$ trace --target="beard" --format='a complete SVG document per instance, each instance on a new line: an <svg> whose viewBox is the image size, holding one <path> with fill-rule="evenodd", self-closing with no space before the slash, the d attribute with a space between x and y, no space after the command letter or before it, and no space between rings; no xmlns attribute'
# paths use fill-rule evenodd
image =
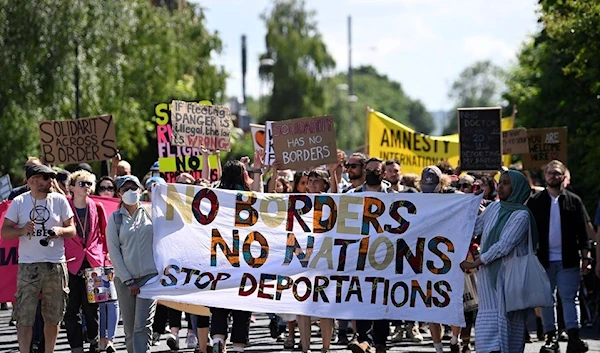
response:
<svg viewBox="0 0 600 353"><path fill-rule="evenodd" d="M549 182L547 182L547 186L553 188L560 188L563 182L562 180L553 180Z"/></svg>
<svg viewBox="0 0 600 353"><path fill-rule="evenodd" d="M363 176L363 172L359 172L361 173L353 174L348 174L349 181L350 180L357 180L362 178Z"/></svg>

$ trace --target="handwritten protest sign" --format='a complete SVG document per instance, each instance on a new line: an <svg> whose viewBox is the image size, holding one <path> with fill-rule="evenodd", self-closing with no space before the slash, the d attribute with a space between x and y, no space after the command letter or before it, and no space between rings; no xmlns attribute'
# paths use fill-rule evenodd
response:
<svg viewBox="0 0 600 353"><path fill-rule="evenodd" d="M522 154L529 153L529 148L527 136L527 129L523 128L518 128L502 132L503 142L502 141L503 150L503 154L507 155L514 154Z"/></svg>
<svg viewBox="0 0 600 353"><path fill-rule="evenodd" d="M461 194L392 194L367 192L359 194L266 194L178 185L160 185L153 191L154 262L160 275L141 288L141 297L258 312L277 312L343 319L397 319L438 322L460 326L464 324L463 301L464 275L459 266L464 259L470 243L481 196Z"/></svg>
<svg viewBox="0 0 600 353"><path fill-rule="evenodd" d="M54 164L73 164L83 162L88 162L112 159L117 153L117 144L114 121L112 115L101 116L69 120L40 121L39 126L42 154L43 158L47 163Z"/></svg>
<svg viewBox="0 0 600 353"><path fill-rule="evenodd" d="M265 127L264 125L256 124L250 124L250 129L252 137L254 149L255 151L259 149L265 149L266 141L266 136Z"/></svg>
<svg viewBox="0 0 600 353"><path fill-rule="evenodd" d="M529 150L529 154L522 154L523 166L527 169L534 169L542 167L552 160L558 159L567 165L567 127L550 127L552 128L529 129L527 131Z"/></svg>
<svg viewBox="0 0 600 353"><path fill-rule="evenodd" d="M157 133L158 151L159 171L163 173L168 183L175 183L177 177L182 173L189 173L196 179L202 178L202 169L205 168L201 151L197 148L181 146L175 146L172 142L173 129L171 122L170 104L166 103L160 103L155 105L155 117ZM215 181L218 177L218 173L217 169L218 161L216 155L209 155L210 181Z"/></svg>
<svg viewBox="0 0 600 353"><path fill-rule="evenodd" d="M458 108L459 132L460 158L460 163L462 171L495 171L500 169L502 165L502 160L501 111L501 107L495 107L491 108Z"/></svg>
<svg viewBox="0 0 600 353"><path fill-rule="evenodd" d="M173 144L180 146L185 146L198 148L203 147L214 150L230 151L230 137L231 121L229 108L224 106L211 105L173 100L172 102L171 119L173 127Z"/></svg>
<svg viewBox="0 0 600 353"><path fill-rule="evenodd" d="M276 157L275 155L273 137L273 121L267 121L265 127L265 160L264 165L273 165Z"/></svg>
<svg viewBox="0 0 600 353"><path fill-rule="evenodd" d="M312 117L273 122L272 127L273 142L276 159L288 168L293 169L304 169L320 165L337 162L337 152L336 141L333 118L329 116Z"/></svg>

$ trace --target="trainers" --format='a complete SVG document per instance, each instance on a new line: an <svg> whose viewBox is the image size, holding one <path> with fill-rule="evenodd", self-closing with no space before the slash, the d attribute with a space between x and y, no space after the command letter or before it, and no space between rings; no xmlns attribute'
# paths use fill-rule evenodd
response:
<svg viewBox="0 0 600 353"><path fill-rule="evenodd" d="M116 353L116 350L113 345L113 342L109 341L106 346L105 352L106 351L108 353Z"/></svg>
<svg viewBox="0 0 600 353"><path fill-rule="evenodd" d="M223 342L217 341L219 342L213 342L212 351L212 353L223 353Z"/></svg>
<svg viewBox="0 0 600 353"><path fill-rule="evenodd" d="M166 342L171 351L178 351L179 349L179 338L173 334L170 333L166 335Z"/></svg>
<svg viewBox="0 0 600 353"><path fill-rule="evenodd" d="M588 352L589 348L588 344L580 339L576 338L578 339L575 339L569 340L567 347L567 353L583 353Z"/></svg>
<svg viewBox="0 0 600 353"><path fill-rule="evenodd" d="M343 330L339 330L338 332L338 336L337 345L347 346L349 344L349 340L347 335L347 331Z"/></svg>
<svg viewBox="0 0 600 353"><path fill-rule="evenodd" d="M101 351L98 348L98 343L91 343L88 351L90 353L96 353Z"/></svg>
<svg viewBox="0 0 600 353"><path fill-rule="evenodd" d="M160 344L160 338L161 334L157 332L154 332L152 335L152 345L155 346L161 345Z"/></svg>
<svg viewBox="0 0 600 353"><path fill-rule="evenodd" d="M411 330L407 330L406 333L406 338L411 339L413 342L418 343L423 342L423 337L420 332L419 328L415 325L414 325Z"/></svg>
<svg viewBox="0 0 600 353"><path fill-rule="evenodd" d="M450 352L453 353L460 353L460 348L458 343L454 344L450 344Z"/></svg>
<svg viewBox="0 0 600 353"><path fill-rule="evenodd" d="M569 340L569 336L567 332L563 330L559 333L558 340L560 342L568 342Z"/></svg>
<svg viewBox="0 0 600 353"><path fill-rule="evenodd" d="M547 334L547 338L545 344L541 347L540 352L541 353L559 353L560 351L559 344L557 338L556 338L554 333Z"/></svg>
<svg viewBox="0 0 600 353"><path fill-rule="evenodd" d="M471 348L469 344L464 344L462 348L461 353L471 353Z"/></svg>
<svg viewBox="0 0 600 353"><path fill-rule="evenodd" d="M375 348L375 353L386 353L386 346L384 345L376 345Z"/></svg>
<svg viewBox="0 0 600 353"><path fill-rule="evenodd" d="M391 338L391 342L400 342L404 339L405 331L404 333L404 328L401 326L396 326Z"/></svg>
<svg viewBox="0 0 600 353"><path fill-rule="evenodd" d="M281 333L277 336L276 342L280 343L285 341L286 337L286 334L283 332Z"/></svg>
<svg viewBox="0 0 600 353"><path fill-rule="evenodd" d="M189 333L186 338L186 345L188 349L196 348L198 345L198 340L195 334Z"/></svg>

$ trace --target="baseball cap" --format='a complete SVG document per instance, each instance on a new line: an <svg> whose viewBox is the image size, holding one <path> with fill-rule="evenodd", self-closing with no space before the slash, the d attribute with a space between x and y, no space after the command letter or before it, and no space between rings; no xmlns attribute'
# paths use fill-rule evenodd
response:
<svg viewBox="0 0 600 353"><path fill-rule="evenodd" d="M26 168L26 179L28 179L32 177L32 176L41 175L47 175L53 178L55 178L57 174L56 172L49 167L44 165L34 165Z"/></svg>
<svg viewBox="0 0 600 353"><path fill-rule="evenodd" d="M84 170L88 172L93 173L93 170L91 166L87 163L81 163L77 166L76 170Z"/></svg>
<svg viewBox="0 0 600 353"><path fill-rule="evenodd" d="M60 170L56 170L57 174L56 177L57 181L66 182L71 174L70 172L64 169L58 169Z"/></svg>
<svg viewBox="0 0 600 353"><path fill-rule="evenodd" d="M116 181L117 186L117 190L121 189L124 184L129 181L134 182L141 190L143 187L139 180L136 176L132 175L126 175L117 178Z"/></svg>
<svg viewBox="0 0 600 353"><path fill-rule="evenodd" d="M152 177L148 179L147 180L145 184L147 190L148 189L149 189L152 184L155 183L162 185L166 185L166 181L161 177Z"/></svg>
<svg viewBox="0 0 600 353"><path fill-rule="evenodd" d="M463 175L465 176L460 177L459 182L459 184L463 184L466 183L472 185L474 184L475 180L472 176L468 175Z"/></svg>
<svg viewBox="0 0 600 353"><path fill-rule="evenodd" d="M440 185L440 180L442 176L441 170L436 166L427 166L422 172L421 179L420 183L422 192L425 193L433 193L439 191Z"/></svg>
<svg viewBox="0 0 600 353"><path fill-rule="evenodd" d="M157 160L152 166L150 169L150 171L159 171L159 163Z"/></svg>

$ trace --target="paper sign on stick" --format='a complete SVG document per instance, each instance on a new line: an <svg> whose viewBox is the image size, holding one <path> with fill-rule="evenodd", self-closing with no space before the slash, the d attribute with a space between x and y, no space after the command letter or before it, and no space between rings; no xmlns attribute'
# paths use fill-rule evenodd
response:
<svg viewBox="0 0 600 353"><path fill-rule="evenodd" d="M527 130L524 128L518 128L502 132L503 140L502 144L503 148L503 155L518 154L522 154L529 153L529 149L527 135Z"/></svg>
<svg viewBox="0 0 600 353"><path fill-rule="evenodd" d="M328 116L314 117L294 119L283 121L273 122L273 141L276 157L286 168L295 169L306 169L310 167L337 162L337 152L335 131L332 117Z"/></svg>
<svg viewBox="0 0 600 353"><path fill-rule="evenodd" d="M44 160L50 164L74 164L84 162L88 162L106 160L110 159L117 154L117 144L114 121L112 115L103 115L103 116L66 120L40 121L39 126L42 154Z"/></svg>
<svg viewBox="0 0 600 353"><path fill-rule="evenodd" d="M12 190L12 187L10 178L11 177L7 174L1 177L0 178L0 201L8 199Z"/></svg>
<svg viewBox="0 0 600 353"><path fill-rule="evenodd" d="M269 166L274 164L275 158L275 154L273 140L273 121L267 121L265 127L265 160L264 164Z"/></svg>
<svg viewBox="0 0 600 353"><path fill-rule="evenodd" d="M553 160L559 160L567 165L567 127L552 127L550 128L530 129L527 130L529 149L529 153L522 155L523 164L524 168L529 169L541 168L549 162Z"/></svg>
<svg viewBox="0 0 600 353"><path fill-rule="evenodd" d="M254 124L250 124L250 129L252 136L253 143L254 149L255 151L259 149L265 149L266 139L265 127L264 125Z"/></svg>
<svg viewBox="0 0 600 353"><path fill-rule="evenodd" d="M230 151L230 130L232 125L229 108L224 106L210 105L173 100L171 112L171 120L173 127L173 144L180 146L185 146L198 148L203 147L214 150Z"/></svg>

